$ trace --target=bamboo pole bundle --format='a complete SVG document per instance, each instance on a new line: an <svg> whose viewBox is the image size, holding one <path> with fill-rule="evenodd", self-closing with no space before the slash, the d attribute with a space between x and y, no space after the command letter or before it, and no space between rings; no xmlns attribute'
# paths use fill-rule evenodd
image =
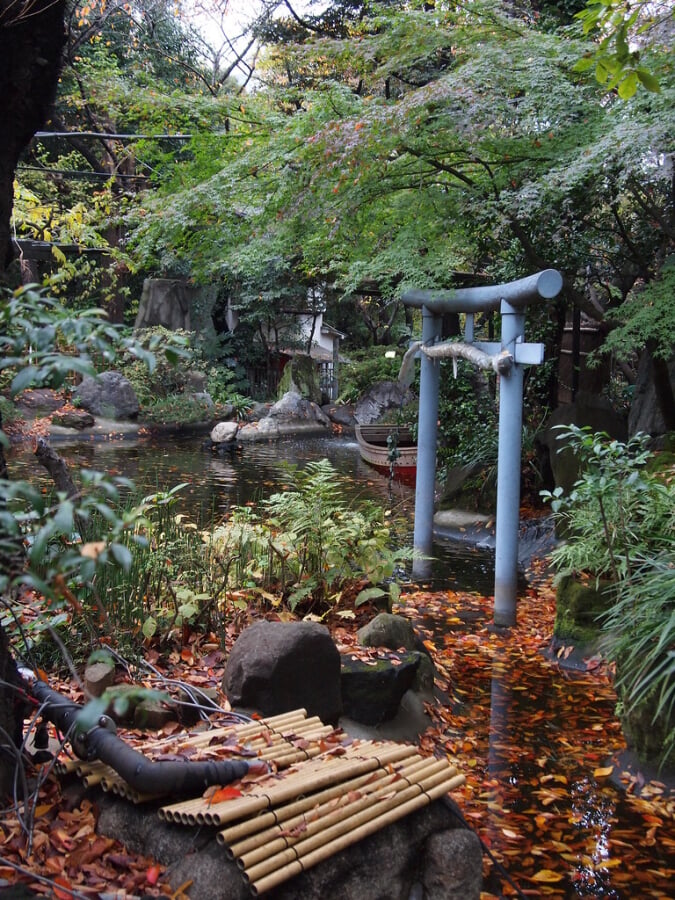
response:
<svg viewBox="0 0 675 900"><path fill-rule="evenodd" d="M382 798L406 790L423 779L427 779L441 772L448 773L447 761L430 758L413 763L409 766L393 773L381 769L376 771L376 778L359 790L345 791L339 796L312 808L310 815L303 813L283 819L278 824L257 833L251 837L230 846L228 855L232 855L241 867L248 868L275 853L306 839L367 807L372 805Z"/></svg>
<svg viewBox="0 0 675 900"><path fill-rule="evenodd" d="M259 741L265 743L265 734L271 738L281 739L287 734L298 734L312 727L319 727L324 725L316 715L307 719L304 709L294 713L285 715L280 722L270 725L271 720L260 720L249 725L238 727L229 727L200 732L188 738L172 738L168 746L183 746L198 747L212 744L220 738L230 739L235 738L238 743L248 744Z"/></svg>
<svg viewBox="0 0 675 900"><path fill-rule="evenodd" d="M378 791L375 800L380 802L364 804L356 802L346 810L346 814L325 828L315 828L309 836L302 836L293 846L289 846L290 842L285 840L283 849L273 848L263 859L245 868L245 872L251 883L282 867L331 840L417 796L439 783L443 783L458 773L452 769L449 775L446 763L444 772L436 772L420 782L408 784L400 791L388 789Z"/></svg>
<svg viewBox="0 0 675 900"><path fill-rule="evenodd" d="M318 804L341 796L344 792L357 789L377 776L377 769L335 785L307 797L303 797L278 809L267 811L222 830L217 836L217 842L222 845L228 846L245 837L262 829L275 824L292 816L311 809Z"/></svg>
<svg viewBox="0 0 675 900"><path fill-rule="evenodd" d="M286 862L278 859L265 865L258 865L245 872L252 893L257 897L303 871L314 866L340 851L399 819L437 799L464 783L465 777L450 768L445 777L433 784L427 784L424 788L398 805L386 801L381 804L372 816L357 815L342 823L317 835L310 846L310 841L302 842L286 853L295 857Z"/></svg>
<svg viewBox="0 0 675 900"><path fill-rule="evenodd" d="M297 747L293 740L309 741L325 739L337 730L332 727L324 725L317 716L307 719L297 718L288 722L290 730L282 732L270 729L258 723L253 727L247 727L246 734L236 733L231 729L203 732L188 738L172 739L171 743L162 743L159 754L157 745L149 744L141 746L140 750L153 759L169 752L187 748L193 750L216 745L219 738L224 736L223 744L227 744L232 737L236 737L236 743L232 747L232 756L245 756L252 751L263 758L276 760L272 748L278 748L283 751L283 757L290 756L292 761L321 753L321 748L306 748L311 752L298 755L302 748ZM284 760L284 766L289 763Z"/></svg>
<svg viewBox="0 0 675 900"><path fill-rule="evenodd" d="M319 792L304 796L279 808L270 810L244 820L218 833L217 840L221 845L229 846L251 834L269 826L285 821L293 816L310 810L320 804L334 799L370 783L380 777L380 769L370 769L366 773L335 784ZM403 760L398 766L407 765L410 759L414 760L409 767L412 768L426 762L426 759L416 755ZM397 766L393 771L397 772L401 769Z"/></svg>
<svg viewBox="0 0 675 900"><path fill-rule="evenodd" d="M415 749L408 745L392 745L379 746L379 756L372 752L362 757L349 758L345 756L319 758L312 761L315 765L313 772L304 768L267 789L254 797L248 795L239 799L231 800L213 807L204 814L204 822L209 825L223 825L243 817L253 815L272 807L295 799L301 795L320 790L350 777L374 770L380 766L396 762L415 753ZM256 783L256 788L260 791L260 785Z"/></svg>

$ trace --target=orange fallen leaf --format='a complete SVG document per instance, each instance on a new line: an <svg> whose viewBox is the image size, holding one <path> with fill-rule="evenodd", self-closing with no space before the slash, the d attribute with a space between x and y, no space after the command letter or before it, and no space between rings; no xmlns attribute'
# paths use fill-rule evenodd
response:
<svg viewBox="0 0 675 900"><path fill-rule="evenodd" d="M226 801L238 798L242 796L242 793L236 788L229 786L217 789L209 798L209 805Z"/></svg>
<svg viewBox="0 0 675 900"><path fill-rule="evenodd" d="M159 865L156 864L149 867L146 873L146 881L151 885L156 885L159 879L161 869Z"/></svg>
<svg viewBox="0 0 675 900"><path fill-rule="evenodd" d="M549 869L542 869L533 876L531 880L543 883L555 883L563 880L564 876L561 874Z"/></svg>
<svg viewBox="0 0 675 900"><path fill-rule="evenodd" d="M614 768L612 765L608 767L603 767L597 768L593 771L593 775L596 779L608 777L612 773Z"/></svg>
<svg viewBox="0 0 675 900"><path fill-rule="evenodd" d="M54 886L53 893L56 900L71 900L73 893L70 883L62 876L60 875L53 879ZM65 888L65 890L61 890L60 888Z"/></svg>

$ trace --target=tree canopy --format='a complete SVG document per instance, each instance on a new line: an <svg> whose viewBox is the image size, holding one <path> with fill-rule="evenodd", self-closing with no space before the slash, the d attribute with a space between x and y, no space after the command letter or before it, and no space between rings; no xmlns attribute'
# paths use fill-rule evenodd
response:
<svg viewBox="0 0 675 900"><path fill-rule="evenodd" d="M214 134L199 136L192 159L177 166L169 179L129 215L133 250L142 266L157 260L165 271L188 269L197 278L224 278L234 284L276 269L304 281L327 280L349 294L366 280L375 280L386 298L408 287L448 286L455 270L484 271L504 278L544 264L563 270L569 291L595 316L624 298L637 279L648 281L658 272L672 240L672 67L668 57L653 50L648 62L663 84L660 93L641 92L628 105L574 68L590 46L566 30L545 30L499 3L474 4L467 9L444 4L372 4L331 34L305 33L266 48L258 66L264 87L241 103L227 141Z"/></svg>

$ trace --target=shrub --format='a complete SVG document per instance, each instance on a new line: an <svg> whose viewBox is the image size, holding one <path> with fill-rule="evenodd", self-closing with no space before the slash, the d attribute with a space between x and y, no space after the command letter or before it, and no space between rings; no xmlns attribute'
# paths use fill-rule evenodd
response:
<svg viewBox="0 0 675 900"><path fill-rule="evenodd" d="M402 561L411 557L411 550L391 550L391 529L385 524L383 510L371 503L363 502L356 509L344 502L344 492L337 473L327 459L308 464L304 471L288 465L289 488L263 501L258 515L247 509L237 511L228 522L203 536L212 553L237 561L231 572L232 584L277 591L293 611L299 607L324 610L339 600L341 590L351 581L366 579L373 585L393 578ZM390 586L391 595L397 595L397 585ZM361 599L372 599L375 595L370 592ZM377 596L385 595L381 587Z"/></svg>
<svg viewBox="0 0 675 900"><path fill-rule="evenodd" d="M386 358L385 353L393 348L381 346L359 351L350 352L348 362L343 363L340 367L340 401L347 403L355 403L375 382L397 379L403 354L400 350L395 358Z"/></svg>
<svg viewBox="0 0 675 900"><path fill-rule="evenodd" d="M649 469L650 457L645 436L639 435L624 443L573 425L561 430L561 439L579 455L582 473L567 498L560 489L545 493L557 519L565 528L566 540L551 554L559 576L580 575L609 581L612 600L608 610L598 617L603 629L601 645L608 658L616 663L616 686L625 729L630 733L639 721L638 751L648 755L656 751L660 764L670 764L675 748L675 572L672 557L672 536L675 531L675 479ZM662 734L655 747L647 742L650 730Z"/></svg>

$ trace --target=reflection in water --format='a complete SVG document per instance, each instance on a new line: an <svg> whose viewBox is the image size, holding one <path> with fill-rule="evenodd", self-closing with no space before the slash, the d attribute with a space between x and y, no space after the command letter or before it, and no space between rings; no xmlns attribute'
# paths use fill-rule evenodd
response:
<svg viewBox="0 0 675 900"><path fill-rule="evenodd" d="M356 441L342 438L287 439L243 445L240 450L219 455L202 448L203 438L192 436L109 441L79 441L55 443L55 447L74 468L97 469L132 479L142 494L168 490L181 482L186 485L178 494L176 511L186 515L201 528L223 519L233 507L250 504L283 489L287 482L285 464L304 466L310 461L327 458L342 476L346 500L371 500L391 511L395 526L394 540L399 547L412 546L413 540L414 490L382 475L362 461ZM422 586L437 589L473 590L491 596L494 583L494 553L488 549L478 549L464 542L440 541L434 544L432 558ZM44 472L35 462L26 446L13 449L10 458L11 477L38 477L47 480Z"/></svg>
<svg viewBox="0 0 675 900"><path fill-rule="evenodd" d="M543 635L533 640L536 630L528 631L527 621L542 598L520 598L519 627L505 635L490 633L491 607L485 598L449 592L436 609L429 609L419 624L442 653L448 701L433 713L440 726L440 741L470 776L470 785L461 804L464 813L527 896L619 900L673 896L662 888L670 873L668 843L660 838L668 825L627 796L604 776L612 767L620 773L616 755L625 747L620 725L614 714L615 696L608 683L588 673L564 671L540 653ZM513 896L506 884L493 869L485 883L486 897ZM645 818L661 830L649 840ZM405 613L415 614L411 603Z"/></svg>
<svg viewBox="0 0 675 900"><path fill-rule="evenodd" d="M109 441L55 442L55 447L73 467L97 469L131 478L142 493L167 490L180 483L186 484L178 496L177 511L189 516L200 528L222 519L234 507L252 503L284 489L287 481L284 465L305 466L309 461L327 458L342 476L346 500L373 500L403 521L395 536L398 546L412 545L412 527L414 511L414 490L397 482L392 483L362 461L356 441L342 438L290 438L244 445L238 450L219 455L202 447L204 438L192 436ZM493 553L460 543L440 542L433 547L434 556L427 581L430 586L476 590L491 595L493 587ZM35 476L46 477L32 458L27 447L13 449L10 458L11 477Z"/></svg>

